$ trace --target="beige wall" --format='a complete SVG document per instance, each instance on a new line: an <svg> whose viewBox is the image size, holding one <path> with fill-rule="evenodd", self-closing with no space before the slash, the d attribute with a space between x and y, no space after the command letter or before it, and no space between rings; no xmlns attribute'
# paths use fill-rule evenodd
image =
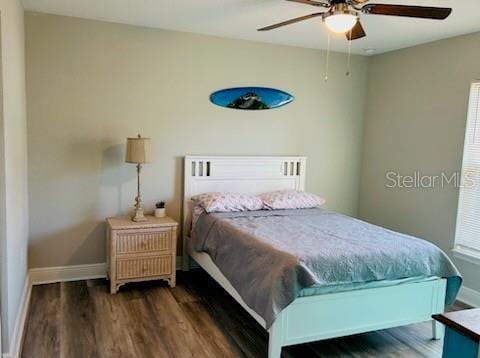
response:
<svg viewBox="0 0 480 358"><path fill-rule="evenodd" d="M412 174L415 170L427 175L460 171L461 167L470 81L480 78L480 34L472 34L373 57L369 65L369 86L364 139L360 204L360 217L369 221L430 240L450 254L453 246L458 195L458 189L450 185L428 189L386 189L385 172L392 170L405 174ZM466 286L480 291L479 267L460 260L455 261L465 278Z"/></svg>
<svg viewBox="0 0 480 358"><path fill-rule="evenodd" d="M18 0L0 0L1 42L1 59L3 106L1 115L0 136L0 232L1 251L0 253L1 267L2 350L6 353L10 348L10 341L19 309L20 301L25 284L27 264L28 225L27 190L27 149L25 87L24 21L23 9Z"/></svg>
<svg viewBox="0 0 480 358"><path fill-rule="evenodd" d="M352 215L356 215L359 180L359 168L367 70L367 58L354 56L352 77L345 77L346 55L332 53L329 82L323 81L325 53L320 51L157 30L65 17L26 13L26 28L29 162L30 234L29 266L36 267L96 263L105 261L104 217L125 213L132 205L135 194L135 167L123 163L125 137L139 133L153 138L156 160L143 171L143 196L149 209L156 200L167 199L167 213L179 220L182 186L181 157L188 154L262 154L267 155L302 154L309 156L306 189L326 197L329 208ZM213 90L240 85L263 85L287 90L297 98L292 104L277 110L245 112L225 109L212 105L208 98Z"/></svg>

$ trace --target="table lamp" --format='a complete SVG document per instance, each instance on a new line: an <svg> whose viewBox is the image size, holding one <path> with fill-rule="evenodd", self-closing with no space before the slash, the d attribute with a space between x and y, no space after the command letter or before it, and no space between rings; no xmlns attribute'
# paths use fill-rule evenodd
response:
<svg viewBox="0 0 480 358"><path fill-rule="evenodd" d="M136 222L143 221L147 220L144 215L141 196L140 191L140 175L142 164L150 163L152 159L151 139L142 137L139 133L136 138L127 138L126 159L124 160L128 163L137 164L137 195L135 201L135 212L132 220Z"/></svg>

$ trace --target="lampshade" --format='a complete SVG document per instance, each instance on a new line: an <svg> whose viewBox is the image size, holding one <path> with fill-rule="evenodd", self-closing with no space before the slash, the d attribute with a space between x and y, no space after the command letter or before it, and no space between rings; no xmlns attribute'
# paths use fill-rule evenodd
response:
<svg viewBox="0 0 480 358"><path fill-rule="evenodd" d="M128 163L140 164L149 163L152 161L152 155L151 138L143 138L139 134L137 138L127 138L126 159L124 160Z"/></svg>
<svg viewBox="0 0 480 358"><path fill-rule="evenodd" d="M325 26L331 31L335 33L345 33L349 31L354 27L358 20L357 16L354 13L338 12L324 18Z"/></svg>

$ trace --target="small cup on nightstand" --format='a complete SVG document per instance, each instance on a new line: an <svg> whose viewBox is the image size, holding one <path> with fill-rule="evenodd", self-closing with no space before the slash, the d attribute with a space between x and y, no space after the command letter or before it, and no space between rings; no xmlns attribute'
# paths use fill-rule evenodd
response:
<svg viewBox="0 0 480 358"><path fill-rule="evenodd" d="M166 216L165 202L161 201L161 202L156 203L156 206L154 214L156 218L161 218Z"/></svg>

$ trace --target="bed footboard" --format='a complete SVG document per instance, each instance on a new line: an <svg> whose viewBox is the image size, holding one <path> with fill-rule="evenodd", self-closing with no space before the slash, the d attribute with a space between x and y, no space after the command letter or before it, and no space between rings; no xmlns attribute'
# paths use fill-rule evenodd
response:
<svg viewBox="0 0 480 358"><path fill-rule="evenodd" d="M443 312L446 292L446 279L440 279L393 286L298 298L281 313L269 330L269 358L280 358L281 347L297 344L344 336L411 324L430 320L432 315ZM439 338L440 331L436 330L433 338Z"/></svg>

